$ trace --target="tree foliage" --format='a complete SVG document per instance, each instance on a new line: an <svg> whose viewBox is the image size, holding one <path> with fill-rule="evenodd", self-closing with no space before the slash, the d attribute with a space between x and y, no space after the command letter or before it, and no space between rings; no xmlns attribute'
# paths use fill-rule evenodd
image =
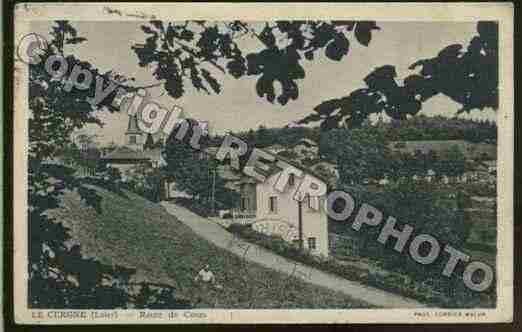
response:
<svg viewBox="0 0 522 332"><path fill-rule="evenodd" d="M385 246L376 241L381 229L369 227L357 232L346 226L352 224L357 213L352 214L342 227L342 232L360 239L360 245L361 255L373 258L380 262L383 268L395 271L400 271L409 277L424 282L435 281L438 289L448 295L470 296L479 294L464 287L456 287L462 280L455 278L438 277L448 258L442 255L431 265L420 265L412 259L410 255L403 255L407 251L412 239L421 234L429 234L437 239L442 247L447 243L458 249L466 241L472 221L467 218L463 209L459 202L449 195L465 196L465 194L452 188L448 190L440 187L435 183L408 181L403 181L391 184L384 190L376 191L360 186L353 186L344 188L354 197L356 202L371 202L372 206L383 212L383 222L390 217L396 218L396 229L402 229L406 223L415 228L407 243L403 252L399 253L392 249L396 241L387 241ZM422 246L420 249L421 255L425 255L430 248ZM457 275L462 275L463 267L459 266L455 273ZM468 301L463 301L466 305L470 305Z"/></svg>
<svg viewBox="0 0 522 332"><path fill-rule="evenodd" d="M152 168L147 164L138 164L129 170L125 185L132 190L141 196L146 198L153 202L160 202L164 197L164 179L165 177L164 170L160 168Z"/></svg>
<svg viewBox="0 0 522 332"><path fill-rule="evenodd" d="M468 168L466 162L466 158L462 151L456 146L453 146L443 152L439 159L432 163L435 167L435 172L439 174L443 174L454 177L462 175Z"/></svg>
<svg viewBox="0 0 522 332"><path fill-rule="evenodd" d="M340 181L347 185L362 184L369 180L378 180L386 177L394 181L410 179L415 175L421 178L427 176L429 170L435 171L435 177L440 179L443 175L454 177L460 176L469 169L464 153L456 146L452 146L438 153L432 150L425 153L418 150L413 153L393 151L387 142L387 138L382 132L363 129L336 129L324 133L321 137L319 148L322 158L338 165Z"/></svg>
<svg viewBox="0 0 522 332"><path fill-rule="evenodd" d="M265 98L272 103L276 100L281 105L298 98L299 92L297 81L305 78L305 71L302 65L303 58L310 61L322 51L331 61L341 61L349 52L351 35L361 44L368 46L372 37L372 31L380 28L372 21L282 21L255 23L240 21L221 22L199 21L172 22L152 21L141 28L147 36L144 43L136 43L132 47L138 58L140 66L153 65L153 74L155 78L164 82L163 87L171 97L180 98L185 93L188 82L197 91L220 93L222 86L215 74L228 75L238 78L245 76L257 76L256 90L259 97ZM258 47L255 51L246 50L240 39L247 36L258 38ZM277 95L275 85L277 81L281 87L281 93Z"/></svg>
<svg viewBox="0 0 522 332"><path fill-rule="evenodd" d="M364 130L360 129L353 130L337 129L322 135L319 147L322 155L337 164L340 178L340 181L346 184L362 183L366 179L379 179L389 174L392 170L392 166L390 162L392 158L382 135L375 135Z"/></svg>
<svg viewBox="0 0 522 332"><path fill-rule="evenodd" d="M450 45L441 50L436 57L420 60L412 64L408 69L419 71L405 78L402 84L397 81L397 74L394 66L387 65L376 68L364 80L366 87L353 91L347 96L324 101L315 107L313 113L300 120L301 124L320 122L322 130L329 130L334 128L343 127L351 128L358 127L372 114L384 113L395 120L404 120L409 116L414 116L422 110L422 103L436 95L443 94L463 106L457 113L468 112L475 109L481 110L485 108L498 109L498 24L494 22L482 21L477 24L477 35L472 38L466 50L459 44Z"/></svg>
<svg viewBox="0 0 522 332"><path fill-rule="evenodd" d="M189 129L181 141L175 138L180 128L174 130L167 140L163 154L166 164L165 171L168 180L174 181L179 189L193 196L202 204L210 204L212 198L215 198L217 203L216 207L229 208L234 207L238 201L238 195L231 190L225 187L225 181L217 173L218 162L212 156L208 155L204 152L209 145L209 140L207 136L202 136L200 141L201 151L192 148L189 143L193 134L194 127L198 125L196 120L188 119L189 124Z"/></svg>
<svg viewBox="0 0 522 332"><path fill-rule="evenodd" d="M497 124L493 121L480 121L468 119L456 118L449 118L441 116L428 116L421 114L401 122L399 126L394 123L381 123L377 124L375 130L381 131L388 141L405 141L428 140L463 140L471 142L485 142L494 143L497 139Z"/></svg>
<svg viewBox="0 0 522 332"><path fill-rule="evenodd" d="M71 148L71 133L89 123L101 125L100 121L94 114L95 107L90 104L88 98L94 96L94 87L84 90L74 89L69 92L65 90L66 81L51 77L45 69L44 61L29 66L29 105L30 111L29 134L28 205L29 237L28 272L29 280L29 306L37 308L74 308L93 309L136 307L140 305L139 299L144 299L166 308L187 308L189 304L176 298L171 287L164 285L150 289L146 283L135 285L130 284L130 278L135 270L119 266L107 266L95 259L82 257L80 245L71 245L69 231L60 221L49 217L46 212L50 209L59 207L60 198L65 190L77 191L85 203L97 211L101 208L100 197L95 190L86 185L86 179L75 177L73 169L64 166L52 165L46 163L62 151L70 151L69 157L73 160L81 159L80 153ZM74 45L85 41L67 21L57 21L51 32L53 39L49 42L45 57L60 55L65 56L69 70L65 77L69 75L74 65L79 65L96 75L98 71L90 63L81 61L71 55L64 54L64 45ZM108 109L110 103L109 99L97 107Z"/></svg>
<svg viewBox="0 0 522 332"><path fill-rule="evenodd" d="M419 179L427 176L430 170L434 172L434 178L440 180L443 176L454 177L459 177L472 168L468 163L464 154L457 146L452 146L438 153L432 150L425 153L418 150L413 153L402 152L394 153L388 163L392 165L390 175L392 179L396 180L410 178L416 175Z"/></svg>
<svg viewBox="0 0 522 332"><path fill-rule="evenodd" d="M240 132L233 134L245 141L249 147L266 148L270 146L278 144L289 148L294 146L297 144L303 139L307 138L313 141L319 141L320 133L317 128L299 127L268 128L261 126L256 130L250 130L246 132Z"/></svg>

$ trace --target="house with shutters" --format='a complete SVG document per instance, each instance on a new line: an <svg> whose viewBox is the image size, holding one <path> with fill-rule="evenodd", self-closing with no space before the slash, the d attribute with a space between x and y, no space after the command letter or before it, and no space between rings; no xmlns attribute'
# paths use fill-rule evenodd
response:
<svg viewBox="0 0 522 332"><path fill-rule="evenodd" d="M273 167L265 174L266 180L260 183L252 178L245 178L240 181L239 186L240 199L239 211L252 218L251 226L255 230L270 235L276 235L316 255L329 256L328 219L324 206L326 196L305 196L301 201L295 200L295 194L304 175L312 176L317 183L328 184L326 180L315 174L310 170L299 165L293 164L274 155L276 159L283 161L302 171L301 177L290 174L284 190L282 192L276 189L275 185L283 171L279 168Z"/></svg>

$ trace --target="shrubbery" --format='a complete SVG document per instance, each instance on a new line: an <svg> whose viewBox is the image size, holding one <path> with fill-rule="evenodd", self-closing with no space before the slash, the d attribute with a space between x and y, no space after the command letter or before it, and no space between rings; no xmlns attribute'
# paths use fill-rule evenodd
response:
<svg viewBox="0 0 522 332"><path fill-rule="evenodd" d="M497 191L496 184L478 183L464 183L462 184L458 184L456 187L457 189L467 193L470 196L483 196L496 197L497 193Z"/></svg>
<svg viewBox="0 0 522 332"><path fill-rule="evenodd" d="M409 240L420 234L429 234L438 240L442 248L447 244L451 244L454 248L461 249L469 234L472 221L465 210L470 206L469 196L464 192L456 188L445 189L436 184L424 182L404 181L387 186L386 190L378 191L371 191L361 187L343 188L354 197L358 205L362 203L368 203L383 212L383 222L392 215L397 221L396 228L401 229L406 223L415 228ZM448 259L448 254L441 253L439 257L434 263L427 265L420 265L407 254L408 242L401 254L392 249L395 244L395 239L389 239L385 246L377 241L381 228L364 225L358 233L350 227L355 217L355 212L349 219L343 222L344 227L336 227L343 229L345 234L355 238L359 238L361 243L360 254L377 262L382 268L404 274L419 282L431 282L437 290L449 297L459 292L459 297L468 299L460 301L457 306L469 307L475 305L482 307L495 305L495 287L494 283L485 293L477 293L465 288L460 278L463 271L462 264L458 266L451 278L442 277L441 273Z"/></svg>
<svg viewBox="0 0 522 332"><path fill-rule="evenodd" d="M431 265L420 265L408 256L408 243L401 254L392 249L396 241L391 237L384 246L376 240L382 228L365 225L357 232L350 227L361 204L368 203L383 212L383 224L390 215L397 219L396 229L401 229L406 222L415 229L409 241L419 234L429 234L438 239L442 248L446 243L459 249L468 236L471 222L463 210L469 205L469 197L460 192L449 191L434 184L409 181L389 185L384 191L371 191L361 186L343 188L356 200L356 207L349 219L343 222L333 221L337 233L353 238L358 245L358 255L365 257L382 269L391 271L390 276L373 275L371 271L358 270L352 266L344 266L332 259L326 260L317 258L299 250L281 239L258 233L245 226L231 225L229 230L240 235L249 241L270 249L284 256L354 280L360 280L375 286L444 307L491 307L495 305L495 287L494 283L485 293L476 293L466 288L461 279L463 267L457 268L450 279L440 275L448 258L444 253Z"/></svg>
<svg viewBox="0 0 522 332"><path fill-rule="evenodd" d="M111 167L107 167L107 168L105 171L107 181L111 182L112 183L119 183L122 179L121 173L119 169L117 168Z"/></svg>
<svg viewBox="0 0 522 332"><path fill-rule="evenodd" d="M433 274L420 279L405 273L391 272L384 275L377 272L351 265L345 265L333 258L327 258L313 255L306 251L300 251L295 245L291 244L276 236L271 236L257 232L247 225L232 224L227 230L248 241L268 249L280 255L307 265L339 276L348 279L362 282L375 287L416 299L430 305L448 308L462 308L495 307L494 293L475 293L466 288L460 278L443 279L437 274ZM491 289L496 288L492 284Z"/></svg>
<svg viewBox="0 0 522 332"><path fill-rule="evenodd" d="M162 171L157 168L152 168L145 166L138 165L128 174L126 184L129 189L153 202L159 202L163 197L163 183L164 176Z"/></svg>

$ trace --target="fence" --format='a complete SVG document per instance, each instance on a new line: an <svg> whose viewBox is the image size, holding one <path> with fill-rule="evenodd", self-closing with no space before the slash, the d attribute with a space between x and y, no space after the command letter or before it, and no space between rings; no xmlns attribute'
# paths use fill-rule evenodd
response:
<svg viewBox="0 0 522 332"><path fill-rule="evenodd" d="M234 210L233 209L232 214L233 223L244 225L246 225L251 224L255 222L256 216L255 211L244 211Z"/></svg>

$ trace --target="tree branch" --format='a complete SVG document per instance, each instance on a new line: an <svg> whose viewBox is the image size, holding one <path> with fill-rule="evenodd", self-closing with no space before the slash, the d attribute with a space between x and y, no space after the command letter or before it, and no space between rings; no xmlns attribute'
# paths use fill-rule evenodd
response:
<svg viewBox="0 0 522 332"><path fill-rule="evenodd" d="M248 32L252 33L264 46L265 44L258 34L252 29L250 28L244 23L240 21L238 21L238 24L242 27Z"/></svg>
<svg viewBox="0 0 522 332"><path fill-rule="evenodd" d="M173 38L173 42L177 45L179 46L185 51L193 56L193 57L198 58L198 56L196 52L188 46L184 44ZM224 68L212 59L206 59L208 60L203 60L210 63L224 74L226 73Z"/></svg>
<svg viewBox="0 0 522 332"><path fill-rule="evenodd" d="M136 91L140 89L146 89L153 88L161 86L165 82L161 82L153 83L148 85L136 86L132 86L121 83L110 77L106 74L98 74L107 81L111 82L115 84L119 87L129 91Z"/></svg>

